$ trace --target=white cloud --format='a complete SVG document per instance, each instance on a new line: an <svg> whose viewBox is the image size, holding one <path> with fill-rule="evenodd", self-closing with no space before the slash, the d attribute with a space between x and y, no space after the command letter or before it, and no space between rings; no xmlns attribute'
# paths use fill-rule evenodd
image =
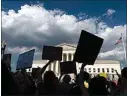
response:
<svg viewBox="0 0 127 96"><path fill-rule="evenodd" d="M41 51L36 47L28 47L30 48L23 46L21 47L8 47L6 50L7 53L20 54L30 50L35 49L37 56L39 53L37 52Z"/></svg>
<svg viewBox="0 0 127 96"><path fill-rule="evenodd" d="M49 10L52 15L62 15L66 13L67 12L57 9L53 9L55 10Z"/></svg>
<svg viewBox="0 0 127 96"><path fill-rule="evenodd" d="M73 37L77 38L77 34L78 35L79 35L81 30L83 29L92 32L94 32L95 25L94 22L95 20L92 18L87 19L80 21L73 15L68 15L64 12L60 10L56 9L52 10L47 10L42 6L38 6L34 5L30 6L29 5L25 5L20 7L22 8L20 9L17 14L14 10L10 10L7 12L3 12L2 10L2 30L3 38L7 38L12 47L12 44L19 46L17 45L26 46L36 46L40 44L40 43L44 44L46 41L46 44L49 40L53 39L57 39L58 36L58 40L53 40L51 41L55 44L58 44L54 42L59 41L60 38L64 43L65 41L63 40L67 40L70 39L70 41L73 41L72 38ZM26 40L27 38L27 42ZM75 39L77 40L79 39Z"/></svg>
<svg viewBox="0 0 127 96"><path fill-rule="evenodd" d="M110 16L111 17L116 11L113 9L108 9L106 13L102 14L102 16ZM101 17L101 16L100 15L100 17ZM111 18L110 17L110 19L111 19Z"/></svg>
<svg viewBox="0 0 127 96"><path fill-rule="evenodd" d="M78 15L79 20L87 19L89 16L85 13L80 12Z"/></svg>
<svg viewBox="0 0 127 96"><path fill-rule="evenodd" d="M99 58L104 59L110 59L123 60L125 59L125 53L122 47L118 48L116 48L112 50L110 50L106 52L101 52L98 56Z"/></svg>
<svg viewBox="0 0 127 96"><path fill-rule="evenodd" d="M103 31L105 32L100 33L99 36L103 38L104 38L104 42L102 48L102 49L98 57L105 59L110 59L123 60L125 59L125 55L126 51L125 53L124 48L126 45L127 40L126 37L126 25L122 26L115 26L114 28L110 28L108 27ZM123 41L125 45L123 48L123 43L119 43L118 45L115 45L116 41L121 37L121 33L123 33L123 39L124 39Z"/></svg>
<svg viewBox="0 0 127 96"><path fill-rule="evenodd" d="M22 8L16 12L14 10L10 10L7 12L2 11L2 38L6 40L9 46L7 50L12 53L20 53L25 51L28 50L34 46L36 46L37 50L39 50L39 48L42 48L42 45L47 44L55 45L61 43L65 42L70 43L77 43L78 41L81 30L85 30L91 32L91 33L95 33L96 29L96 24L95 26L96 19L94 18L85 18L80 16L82 15L88 17L88 15L84 14L79 14L80 18L77 18L77 17L73 15L69 15L65 12L62 10L57 9L49 10L45 9L43 6L35 5L25 5L20 7ZM113 27L115 28L111 28L104 22L100 21L98 25L98 28L99 36L105 39L102 50L101 54L101 58L106 58L111 56L112 52L114 52L113 50L119 51L118 54L123 57L123 50L117 50L115 49L120 47L121 46L116 46L114 45L116 40L119 39L121 32L122 32L125 39L126 31L126 25L121 25ZM114 14L116 10L110 9L107 12L108 15ZM39 52L35 54L40 54L41 51L38 51Z"/></svg>
<svg viewBox="0 0 127 96"><path fill-rule="evenodd" d="M107 15L110 16L116 12L114 9L108 9L107 11Z"/></svg>

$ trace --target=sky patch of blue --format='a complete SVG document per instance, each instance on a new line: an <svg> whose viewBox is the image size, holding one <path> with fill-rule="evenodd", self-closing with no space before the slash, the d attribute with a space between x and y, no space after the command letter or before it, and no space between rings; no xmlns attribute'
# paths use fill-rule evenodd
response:
<svg viewBox="0 0 127 96"><path fill-rule="evenodd" d="M24 0L10 0L12 1L8 0L2 0L2 9L3 11L7 11L11 9L15 10L17 12L21 7L22 6L26 4L30 5L33 4L37 4L37 3L41 4L43 3L45 8L49 10L58 9L65 11L67 14L76 16L77 17L80 12L85 13L90 16L92 17L96 16L97 17L103 14L109 9L113 9L117 12L113 15L113 19L111 21L110 19L106 17L102 18L107 24L108 25L112 27L115 26L119 25L123 25L126 24L126 0L74 0L76 1L68 0L70 1L62 0L64 1L56 0L42 0L38 1Z"/></svg>

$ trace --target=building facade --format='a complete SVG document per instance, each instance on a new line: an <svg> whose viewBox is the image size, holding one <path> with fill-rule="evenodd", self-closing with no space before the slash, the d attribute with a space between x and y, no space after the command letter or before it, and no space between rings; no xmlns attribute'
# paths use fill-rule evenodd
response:
<svg viewBox="0 0 127 96"><path fill-rule="evenodd" d="M94 65L86 65L84 69L86 71L90 74L91 74L92 77L102 72L105 72L111 76L111 78L118 78L115 71L113 70L117 70L118 73L121 74L120 63L118 61L108 60L96 60ZM62 62L65 61L72 61L74 57L74 54L76 50L76 45L64 43L57 45L57 47L62 47L63 49ZM60 61L54 61L54 62L50 64L51 65L47 67L46 71L51 70L55 72L53 73L57 74L55 75L59 77L60 75ZM49 61L43 60L34 60L33 63L32 68L42 67ZM77 75L80 71L81 65L83 64L79 63L76 63L77 73Z"/></svg>

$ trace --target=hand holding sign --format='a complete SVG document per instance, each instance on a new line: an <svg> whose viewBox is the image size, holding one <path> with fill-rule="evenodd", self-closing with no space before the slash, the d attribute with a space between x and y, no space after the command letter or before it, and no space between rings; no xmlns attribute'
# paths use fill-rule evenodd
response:
<svg viewBox="0 0 127 96"><path fill-rule="evenodd" d="M103 41L103 39L92 34L83 30L82 30L78 44L74 57L74 61L76 61L80 63L83 63L81 67L81 68L79 76L79 84L81 89L84 96L89 96L89 94L84 86L84 82L83 78L84 74L82 73L84 73L84 69L85 65L89 64L92 65L93 65L96 59L102 45Z"/></svg>

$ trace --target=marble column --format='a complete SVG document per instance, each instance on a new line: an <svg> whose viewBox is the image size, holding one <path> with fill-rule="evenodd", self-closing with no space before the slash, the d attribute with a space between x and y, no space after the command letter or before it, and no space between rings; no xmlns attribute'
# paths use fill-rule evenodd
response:
<svg viewBox="0 0 127 96"><path fill-rule="evenodd" d="M49 69L50 67L49 66L51 65L48 65L46 69L46 71L51 70ZM48 60L47 61L48 63Z"/></svg>
<svg viewBox="0 0 127 96"><path fill-rule="evenodd" d="M63 62L64 58L64 54L62 54L62 61L60 62Z"/></svg>
<svg viewBox="0 0 127 96"><path fill-rule="evenodd" d="M51 66L52 62L49 66L49 70L51 70Z"/></svg>
<svg viewBox="0 0 127 96"><path fill-rule="evenodd" d="M81 72L80 71L79 67L80 69L80 67L78 63L76 61L76 65L77 73Z"/></svg>
<svg viewBox="0 0 127 96"><path fill-rule="evenodd" d="M69 59L69 54L66 54L66 61L70 60Z"/></svg>
<svg viewBox="0 0 127 96"><path fill-rule="evenodd" d="M58 75L60 76L61 73L60 68L60 61L58 61Z"/></svg>
<svg viewBox="0 0 127 96"><path fill-rule="evenodd" d="M53 66L53 70L54 74L56 72L55 68L56 70L56 62L58 61L54 61Z"/></svg>
<svg viewBox="0 0 127 96"><path fill-rule="evenodd" d="M56 61L55 72L57 76L58 73L58 61Z"/></svg>
<svg viewBox="0 0 127 96"><path fill-rule="evenodd" d="M50 70L49 69L49 66L47 66L46 71Z"/></svg>
<svg viewBox="0 0 127 96"><path fill-rule="evenodd" d="M55 64L51 63L51 71L53 71L53 67L55 67L53 65Z"/></svg>
<svg viewBox="0 0 127 96"><path fill-rule="evenodd" d="M73 54L71 54L71 60L73 60Z"/></svg>

